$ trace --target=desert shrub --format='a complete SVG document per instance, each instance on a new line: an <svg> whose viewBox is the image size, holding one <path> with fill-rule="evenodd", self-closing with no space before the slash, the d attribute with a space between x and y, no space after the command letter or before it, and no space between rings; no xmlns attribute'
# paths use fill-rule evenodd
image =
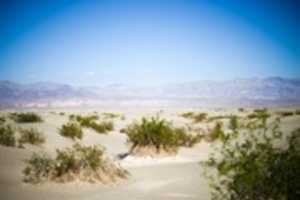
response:
<svg viewBox="0 0 300 200"><path fill-rule="evenodd" d="M229 129L234 130L232 131L237 131L237 130L239 127L238 117L234 115L232 116L231 117L229 123Z"/></svg>
<svg viewBox="0 0 300 200"><path fill-rule="evenodd" d="M238 108L238 111L241 112L245 112L245 109L243 108Z"/></svg>
<svg viewBox="0 0 300 200"><path fill-rule="evenodd" d="M25 144L39 145L44 143L45 141L45 136L41 132L34 128L29 128L31 129L21 129L19 130L20 134L20 139L19 137L18 142L21 147Z"/></svg>
<svg viewBox="0 0 300 200"><path fill-rule="evenodd" d="M13 130L11 126L7 125L5 126L1 126L0 129L0 144L6 146L12 146L12 147L16 145L15 131Z"/></svg>
<svg viewBox="0 0 300 200"><path fill-rule="evenodd" d="M105 121L97 122L98 116L96 115L91 115L89 116L77 116L75 117L78 122L79 122L82 127L90 128L94 130L99 133L106 133L113 130L114 126L112 121Z"/></svg>
<svg viewBox="0 0 300 200"><path fill-rule="evenodd" d="M5 123L6 122L6 118L4 116L0 116L0 125Z"/></svg>
<svg viewBox="0 0 300 200"><path fill-rule="evenodd" d="M82 126L89 127L91 123L91 122L95 122L93 121L98 120L99 117L96 115L82 116L78 115L77 114L76 119Z"/></svg>
<svg viewBox="0 0 300 200"><path fill-rule="evenodd" d="M112 113L106 112L107 113L102 113L102 115L103 117L111 119L121 117L121 115L116 113Z"/></svg>
<svg viewBox="0 0 300 200"><path fill-rule="evenodd" d="M250 119L256 119L266 121L270 116L270 114L269 114L267 109L256 109L252 112L254 113L252 113L247 116L249 120Z"/></svg>
<svg viewBox="0 0 300 200"><path fill-rule="evenodd" d="M65 137L68 137L74 140L74 139L79 138L77 139L82 139L83 133L82 129L81 128L80 124L79 124L75 122L69 122L66 124L62 125L61 129L59 129L60 136L61 135Z"/></svg>
<svg viewBox="0 0 300 200"><path fill-rule="evenodd" d="M60 116L64 116L66 114L64 112L60 112L59 114Z"/></svg>
<svg viewBox="0 0 300 200"><path fill-rule="evenodd" d="M194 119L195 124L196 123L204 121L207 117L207 113L199 113L195 115L194 115L193 119Z"/></svg>
<svg viewBox="0 0 300 200"><path fill-rule="evenodd" d="M44 153L41 154L33 153L30 159L29 159L25 161L27 165L23 171L24 177L23 181L24 180L25 182L29 182L34 184L47 181L48 180L52 177L55 162L54 161L50 156Z"/></svg>
<svg viewBox="0 0 300 200"><path fill-rule="evenodd" d="M219 122L217 122L214 127L207 136L207 138L206 136L207 141L212 142L216 140L221 139L222 141L225 140L225 134L223 130L223 123Z"/></svg>
<svg viewBox="0 0 300 200"><path fill-rule="evenodd" d="M226 134L226 140L222 140L220 144L214 144L214 152L210 155L208 160L201 164L205 167L204 174L208 179L211 190L212 199L217 200L238 200L242 199L253 200L279 200L298 199L300 188L300 175L299 171L300 163L300 129L293 132L287 140L288 145L281 146L278 144L283 144L283 135L279 128L280 119L266 123L263 118L256 121L251 121L252 125L241 128L234 134L230 133Z"/></svg>
<svg viewBox="0 0 300 200"><path fill-rule="evenodd" d="M194 141L196 142L194 138L187 136L186 131L182 128L177 128L173 127L171 123L165 120L158 117L153 117L149 119L147 118L142 118L141 122L134 122L126 127L124 131L128 136L128 142L132 145L130 152L138 151L139 148L149 148L153 147L156 151L158 153L162 151L169 152L176 152L179 146L192 146Z"/></svg>
<svg viewBox="0 0 300 200"><path fill-rule="evenodd" d="M207 119L207 122L211 122L224 119L231 119L232 115L219 115L215 116L212 116Z"/></svg>
<svg viewBox="0 0 300 200"><path fill-rule="evenodd" d="M294 112L292 111L279 111L275 113L281 117L285 117L292 116L294 115Z"/></svg>
<svg viewBox="0 0 300 200"><path fill-rule="evenodd" d="M295 113L295 115L300 115L300 110L296 110Z"/></svg>
<svg viewBox="0 0 300 200"><path fill-rule="evenodd" d="M186 113L182 113L181 116L185 118L191 118L195 115L194 114L193 112L184 112Z"/></svg>
<svg viewBox="0 0 300 200"><path fill-rule="evenodd" d="M90 122L92 123L88 126L97 132L100 133L106 133L113 130L114 127L113 122L109 121L104 121L100 122Z"/></svg>
<svg viewBox="0 0 300 200"><path fill-rule="evenodd" d="M189 147L193 147L193 146L201 141L203 137L202 135L198 134L197 135L187 134L185 129L183 128L177 128L176 127L175 132L177 143L180 146Z"/></svg>
<svg viewBox="0 0 300 200"><path fill-rule="evenodd" d="M28 160L26 162L27 165L23 172L25 177L24 180L31 183L37 183L44 182L48 180L59 182L68 182L73 180L78 179L82 181L95 182L99 181L104 183L109 182L114 182L119 179L126 178L128 174L128 172L115 164L110 160L104 157L104 149L99 146L83 146L79 144L74 144L73 146L60 150L56 150L56 158L51 158L44 154L35 154Z"/></svg>
<svg viewBox="0 0 300 200"><path fill-rule="evenodd" d="M10 116L15 122L20 123L32 123L41 122L43 121L41 116L37 114L32 112L27 112L29 113L11 113Z"/></svg>
<svg viewBox="0 0 300 200"><path fill-rule="evenodd" d="M193 119L194 123L198 123L204 121L207 117L207 113L199 113L187 112L180 115L182 116L182 117L190 119Z"/></svg>

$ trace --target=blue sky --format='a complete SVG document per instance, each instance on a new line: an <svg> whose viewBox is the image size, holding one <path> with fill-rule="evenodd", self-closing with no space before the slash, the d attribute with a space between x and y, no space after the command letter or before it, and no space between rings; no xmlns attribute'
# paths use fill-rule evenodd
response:
<svg viewBox="0 0 300 200"><path fill-rule="evenodd" d="M237 78L243 78L277 76L292 78L300 78L300 1L294 0L281 1L277 0L228 1L224 0L214 1L167 0L163 1L89 0L78 1L74 0L1 0L0 9L0 80L10 80L26 83L38 81L50 81L80 85L98 85L118 82L141 85L158 84L203 80L223 80Z"/></svg>

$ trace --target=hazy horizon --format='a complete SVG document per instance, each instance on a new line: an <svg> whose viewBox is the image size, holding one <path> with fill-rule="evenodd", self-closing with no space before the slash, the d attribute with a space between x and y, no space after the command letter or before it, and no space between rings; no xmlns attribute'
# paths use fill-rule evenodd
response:
<svg viewBox="0 0 300 200"><path fill-rule="evenodd" d="M203 80L228 80L240 78L269 77L300 78L300 46L299 3L293 0L285 1L200 1L136 1L132 0L122 1L115 0L111 1L102 0L98 1L73 1L69 0L61 1L38 1L32 0L24 1L12 0L10 1L1 1L0 10L1 33L0 48L0 80L8 80L22 83L43 82L55 82L76 85L98 85L114 83L126 83L136 85L150 85L189 82Z"/></svg>

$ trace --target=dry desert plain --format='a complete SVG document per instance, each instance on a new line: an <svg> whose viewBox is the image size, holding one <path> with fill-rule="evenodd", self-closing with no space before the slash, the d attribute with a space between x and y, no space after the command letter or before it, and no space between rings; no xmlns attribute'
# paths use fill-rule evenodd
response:
<svg viewBox="0 0 300 200"><path fill-rule="evenodd" d="M25 148L10 147L0 146L0 199L7 200L49 200L57 199L74 200L78 199L83 200L92 200L96 199L109 200L115 200L124 199L133 200L137 199L141 200L170 199L191 199L206 200L210 199L210 192L206 180L201 173L201 167L198 162L206 159L211 149L211 144L203 140L191 148L181 147L176 155L158 158L148 157L137 157L129 155L122 160L117 156L128 152L129 148L126 134L119 131L135 120L139 120L142 116L154 116L158 114L163 118L173 122L173 126L190 126L197 130L206 130L215 122L209 123L193 123L190 119L182 118L181 114L188 111L208 113L208 116L227 115L234 114L240 116L244 116L250 113L253 109L247 108L241 113L237 108L219 109L166 109L162 110L156 109L124 109L122 110L94 108L96 109L40 109L22 110L22 112L32 111L41 115L44 121L40 123L16 123L12 121L7 122L16 127L21 127L25 128L34 127L43 133L46 138L46 142L40 146L25 145ZM58 133L58 129L69 120L69 115L74 114L86 115L96 112L99 116L103 113L120 113L123 117L116 118L112 119L114 123L114 130L106 134L100 134L88 128L83 129L84 133L83 138L78 142L87 145L99 144L105 147L105 152L108 156L131 173L128 178L117 183L106 185L99 183L90 183L75 181L68 183L61 183L49 182L36 185L22 182L23 176L22 171L25 166L24 160L28 159L33 152L39 152L44 151L50 154L54 154L56 149L71 146L75 142L67 138L63 137ZM285 134L299 127L300 127L300 115L293 115L291 116L283 117L281 121L281 128ZM271 108L268 110L272 113L282 110L294 110L297 108ZM11 112L17 112L21 110L3 110L0 115L5 115Z"/></svg>

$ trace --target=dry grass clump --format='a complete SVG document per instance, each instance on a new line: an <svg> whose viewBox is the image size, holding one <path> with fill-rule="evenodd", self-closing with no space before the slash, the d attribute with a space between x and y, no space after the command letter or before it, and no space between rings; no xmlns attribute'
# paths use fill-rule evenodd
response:
<svg viewBox="0 0 300 200"><path fill-rule="evenodd" d="M42 122L43 120L41 116L36 113L32 112L29 112L25 113L10 113L11 120L12 118L15 122L20 123L33 123Z"/></svg>
<svg viewBox="0 0 300 200"><path fill-rule="evenodd" d="M3 126L1 126L0 129L0 144L6 146L14 147L16 144L15 132L11 126L7 125Z"/></svg>
<svg viewBox="0 0 300 200"><path fill-rule="evenodd" d="M104 156L104 151L102 147L96 146L83 146L79 144L75 144L70 148L66 148L62 150L57 150L55 158L51 158L48 154L38 154L34 153L30 159L26 160L27 167L23 171L24 177L24 181L35 184L38 183L42 183L47 181L62 182L60 183L70 182L76 180L93 183L100 182L105 184L109 183L113 183L128 176L128 172Z"/></svg>
<svg viewBox="0 0 300 200"><path fill-rule="evenodd" d="M39 145L43 144L45 141L45 137L42 132L41 132L34 128L29 128L31 129L21 129L19 130L20 134L20 138L18 140L19 146L22 147L24 143L25 144Z"/></svg>
<svg viewBox="0 0 300 200"><path fill-rule="evenodd" d="M180 115L185 118L191 119L195 122L194 123L204 122L203 121L207 119L208 114L206 113L197 113L191 112L187 112Z"/></svg>
<svg viewBox="0 0 300 200"><path fill-rule="evenodd" d="M71 121L72 120L76 120L82 127L90 128L94 130L99 133L108 133L108 132L113 130L114 126L113 122L111 121L95 121L99 118L97 115L83 116L78 115L76 116L70 116Z"/></svg>
<svg viewBox="0 0 300 200"><path fill-rule="evenodd" d="M153 117L149 119L143 118L139 123L138 121L134 122L126 127L123 131L128 135L128 141L131 145L130 153L137 155L151 155L151 156L167 154L175 154L180 146L192 146L200 140L201 138L187 134L184 128L174 128L171 123L165 120L158 117Z"/></svg>
<svg viewBox="0 0 300 200"><path fill-rule="evenodd" d="M83 132L81 127L80 124L79 124L75 122L69 122L66 124L62 125L61 129L59 129L60 136L61 135L65 137L71 138L73 140L78 139L82 139L83 135Z"/></svg>

